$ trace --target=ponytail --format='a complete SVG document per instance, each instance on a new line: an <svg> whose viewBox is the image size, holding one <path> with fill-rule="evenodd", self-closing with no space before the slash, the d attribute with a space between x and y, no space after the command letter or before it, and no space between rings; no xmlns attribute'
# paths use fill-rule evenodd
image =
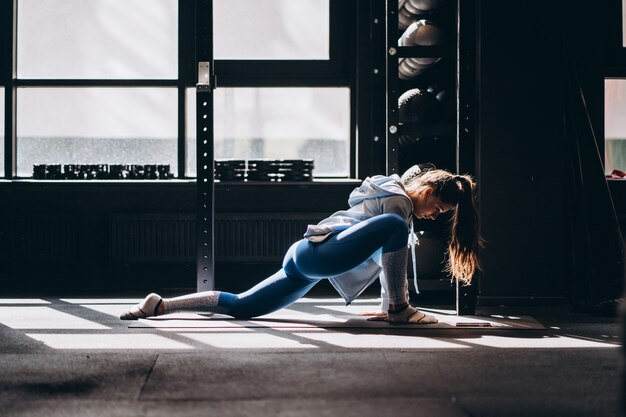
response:
<svg viewBox="0 0 626 417"><path fill-rule="evenodd" d="M449 245L449 254L447 270L455 278L464 284L470 284L475 272L481 269L477 254L479 247L483 245L483 241L479 234L478 225L479 216L475 201L475 184L469 176L461 175L455 175L452 179L453 182L460 185L458 196L457 208L452 218L451 237Z"/></svg>
<svg viewBox="0 0 626 417"><path fill-rule="evenodd" d="M417 193L423 187L429 186L433 188L433 193L445 203L453 205L456 209L451 220L451 237L448 248L448 256L446 270L455 279L466 285L470 284L475 273L481 269L478 257L478 250L483 244L483 240L480 235L478 225L479 217L475 199L475 181L468 175L455 175L445 170L435 169L421 170L417 165L406 171L402 178L405 189Z"/></svg>

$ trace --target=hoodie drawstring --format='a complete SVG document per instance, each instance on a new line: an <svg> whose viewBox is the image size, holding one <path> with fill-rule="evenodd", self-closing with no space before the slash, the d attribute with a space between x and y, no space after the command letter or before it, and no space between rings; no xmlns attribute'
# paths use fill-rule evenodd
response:
<svg viewBox="0 0 626 417"><path fill-rule="evenodd" d="M415 236L413 220L411 220L411 231L410 235L411 249L412 262L413 278L413 283L415 288L416 294L420 294L418 287L417 279L416 266L416 259L415 244L416 236Z"/></svg>

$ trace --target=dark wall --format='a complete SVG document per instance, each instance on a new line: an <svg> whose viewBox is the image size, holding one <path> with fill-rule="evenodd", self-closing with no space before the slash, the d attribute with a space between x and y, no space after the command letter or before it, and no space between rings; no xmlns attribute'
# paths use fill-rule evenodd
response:
<svg viewBox="0 0 626 417"><path fill-rule="evenodd" d="M478 100L479 153L478 157L482 230L487 243L482 255L484 268L479 287L481 303L486 304L531 297L552 303L570 296L572 283L571 238L572 209L571 204L571 170L565 124L568 101L568 60L572 60L586 94L588 107L599 138L603 138L603 52L605 16L601 5L585 6L582 2L560 1L483 1L479 3L478 66Z"/></svg>
<svg viewBox="0 0 626 417"><path fill-rule="evenodd" d="M192 290L196 287L195 266L195 234L196 186L194 181L98 182L74 182L0 181L0 285L2 293L53 293L68 294L73 292L110 293L133 291L140 293L164 288ZM338 209L347 206L347 196L354 187L356 182L345 181L340 183L220 184L216 185L216 287L233 291L245 289L264 278L279 267L284 253L290 244L302 236L308 223L316 222Z"/></svg>

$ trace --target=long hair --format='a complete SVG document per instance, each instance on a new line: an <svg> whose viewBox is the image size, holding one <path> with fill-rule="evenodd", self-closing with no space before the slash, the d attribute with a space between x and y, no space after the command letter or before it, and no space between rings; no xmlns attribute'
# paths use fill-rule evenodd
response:
<svg viewBox="0 0 626 417"><path fill-rule="evenodd" d="M402 177L402 181L406 189L419 192L427 187L432 187L434 195L440 198L442 202L456 207L451 220L451 236L448 248L448 254L446 270L456 279L465 284L470 284L475 272L481 268L477 254L479 247L483 245L483 240L479 233L478 224L479 217L475 197L476 184L470 175L456 175L444 170L414 166L405 172Z"/></svg>

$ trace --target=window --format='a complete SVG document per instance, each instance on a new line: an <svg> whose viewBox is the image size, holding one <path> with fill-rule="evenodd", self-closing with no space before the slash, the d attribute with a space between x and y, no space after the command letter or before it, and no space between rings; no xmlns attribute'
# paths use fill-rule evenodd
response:
<svg viewBox="0 0 626 417"><path fill-rule="evenodd" d="M617 0L607 3L608 19L607 31L608 43L606 50L604 113L605 121L604 164L605 174L609 174L615 169L626 171L626 122L623 116L626 111L626 0Z"/></svg>
<svg viewBox="0 0 626 417"><path fill-rule="evenodd" d="M350 133L350 88L217 88L215 92L215 107L214 118L215 130L214 147L216 159L313 159L315 164L314 177L349 177ZM195 176L195 92L191 88L187 93L188 106L187 129L187 146L189 151L187 157L188 176Z"/></svg>
<svg viewBox="0 0 626 417"><path fill-rule="evenodd" d="M178 25L177 0L129 0L119 1L97 0L18 0L17 45L17 78L47 79L177 79L177 37Z"/></svg>
<svg viewBox="0 0 626 417"><path fill-rule="evenodd" d="M16 170L18 178L33 176L33 164L107 164L170 165L170 172L176 175L178 167L178 95L176 87L179 69L178 48L179 0L129 0L123 1L93 0L17 0L17 71Z"/></svg>
<svg viewBox="0 0 626 417"><path fill-rule="evenodd" d="M33 164L170 164L170 172L177 172L177 90L173 88L19 88L17 96L17 165L19 178L33 176Z"/></svg>
<svg viewBox="0 0 626 417"><path fill-rule="evenodd" d="M196 83L196 19L193 3L181 0L17 0L3 6L0 27L10 28L0 40L0 62L11 64L14 57L17 78L13 80L12 65L0 65L0 84L17 91L15 108L8 110L16 115L15 166L8 167L19 177L32 177L34 165L107 164L169 165L175 177L196 176L194 87ZM342 0L213 0L213 41L218 88L215 93L215 158L315 159L315 176L345 178L355 172L349 161L355 161L352 91L354 84L353 47L355 43L355 3Z"/></svg>
<svg viewBox="0 0 626 417"><path fill-rule="evenodd" d="M351 125L351 77L348 62L351 51L348 47L352 34L354 12L349 2L330 0L213 0L213 24L215 64L219 87L215 90L214 123L214 155L216 159L314 159L314 177L346 178L351 175L351 155L354 151L351 141L354 129ZM195 176L195 97L191 88L187 93L187 176ZM254 22L247 24L237 24L237 22Z"/></svg>
<svg viewBox="0 0 626 417"><path fill-rule="evenodd" d="M249 60L329 60L329 0L214 0L213 6L214 12L214 59Z"/></svg>
<svg viewBox="0 0 626 417"><path fill-rule="evenodd" d="M605 173L609 174L613 169L626 170L626 120L623 116L626 112L626 79L607 79L605 82Z"/></svg>

